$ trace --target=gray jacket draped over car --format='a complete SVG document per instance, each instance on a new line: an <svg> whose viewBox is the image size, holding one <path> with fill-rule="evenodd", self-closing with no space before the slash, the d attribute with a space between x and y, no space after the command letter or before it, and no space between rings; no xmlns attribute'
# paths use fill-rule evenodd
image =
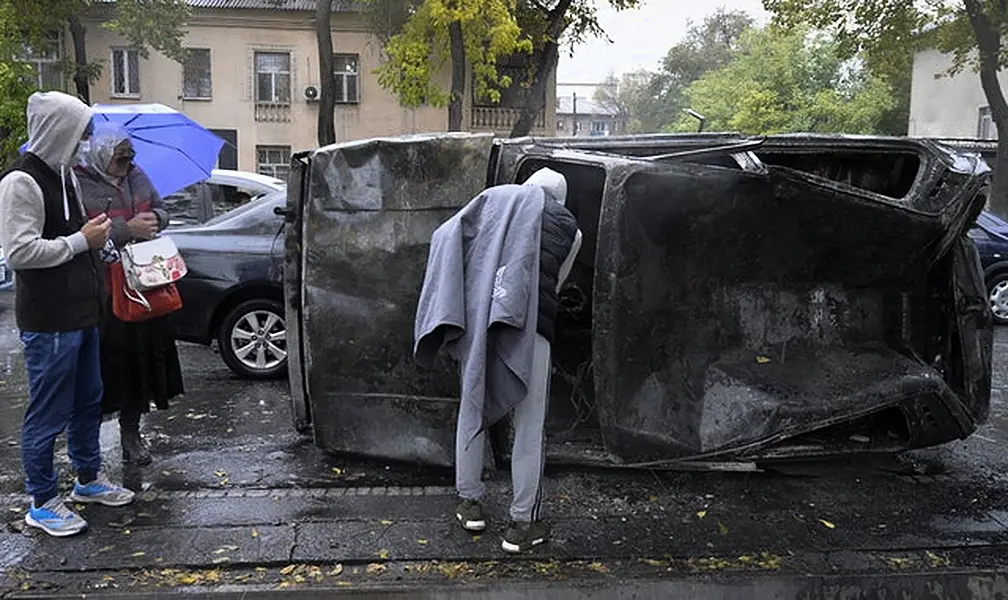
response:
<svg viewBox="0 0 1008 600"><path fill-rule="evenodd" d="M416 316L414 356L421 365L430 366L441 347L462 364L462 391L459 419L467 440L471 441L481 430L499 421L524 399L532 369L533 350L537 326L541 223L546 196L542 187L507 184L486 189L434 232Z"/></svg>

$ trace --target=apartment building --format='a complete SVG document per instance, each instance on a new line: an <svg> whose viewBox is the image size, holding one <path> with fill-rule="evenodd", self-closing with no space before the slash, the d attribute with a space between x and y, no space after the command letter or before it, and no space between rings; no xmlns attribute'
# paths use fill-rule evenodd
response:
<svg viewBox="0 0 1008 600"><path fill-rule="evenodd" d="M284 177L293 152L315 148L319 85L318 58L313 19L314 0L189 0L193 10L185 42L189 57L182 65L152 51L146 60L120 36L101 27L110 7L96 2L83 20L88 60L104 62L101 77L90 86L92 103L163 103L187 114L228 141L220 155L219 167L253 171ZM335 122L338 141L389 135L443 131L447 128L447 110L432 107L406 108L379 85L374 71L381 65L381 44L352 3L335 1L332 19L336 97ZM507 135L518 113L525 89L515 85L497 106L466 95L464 109L465 129ZM41 49L32 54L43 87L56 87L52 79L61 77L49 67L61 52L74 51L65 34L55 50ZM555 128L555 81L550 81L545 106L532 133L551 136ZM450 65L446 64L438 79L446 90L450 84ZM525 66L502 66L517 72Z"/></svg>
<svg viewBox="0 0 1008 600"><path fill-rule="evenodd" d="M996 140L998 135L978 73L968 66L953 76L948 76L947 72L952 65L952 57L936 49L927 49L914 53L908 134L912 136L990 140ZM1008 71L1003 70L997 74L1002 87L1008 90Z"/></svg>
<svg viewBox="0 0 1008 600"><path fill-rule="evenodd" d="M556 135L561 136L598 136L619 135L627 133L627 118L614 109L575 92L568 96L557 97Z"/></svg>

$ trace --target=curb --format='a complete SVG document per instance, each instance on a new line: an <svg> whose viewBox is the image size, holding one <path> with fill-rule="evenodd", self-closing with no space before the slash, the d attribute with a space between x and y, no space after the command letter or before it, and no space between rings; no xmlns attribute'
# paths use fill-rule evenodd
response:
<svg viewBox="0 0 1008 600"><path fill-rule="evenodd" d="M875 575L788 575L723 577L719 576L693 577L669 580L594 581L462 583L455 585L406 584L381 586L279 588L275 586L228 586L209 590L192 588L154 591L96 591L84 595L111 599L128 598L139 600L182 596L188 600L251 600L294 597L305 600L341 597L374 600L512 600L545 597L555 600L657 600L669 598L689 598L693 600L733 600L739 598L800 598L804 600L842 600L852 598L914 598L970 600L994 600L1008 594L1008 570L992 571L965 571L934 573L906 573ZM4 598L58 599L83 597L81 593L15 592Z"/></svg>

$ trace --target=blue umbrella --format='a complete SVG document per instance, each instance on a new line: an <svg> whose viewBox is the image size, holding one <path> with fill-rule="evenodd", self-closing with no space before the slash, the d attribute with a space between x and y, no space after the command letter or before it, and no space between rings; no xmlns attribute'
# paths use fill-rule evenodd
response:
<svg viewBox="0 0 1008 600"><path fill-rule="evenodd" d="M121 123L130 134L136 155L134 160L148 175L159 194L165 196L209 177L225 141L179 111L162 104L151 104L93 105L96 123L107 121ZM25 151L26 143L20 150Z"/></svg>

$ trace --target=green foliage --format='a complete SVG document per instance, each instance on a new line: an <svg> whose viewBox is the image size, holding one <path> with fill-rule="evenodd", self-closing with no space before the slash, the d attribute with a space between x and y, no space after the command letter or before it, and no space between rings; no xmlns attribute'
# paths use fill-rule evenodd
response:
<svg viewBox="0 0 1008 600"><path fill-rule="evenodd" d="M705 18L701 24L689 26L683 40L671 48L663 59L660 69L656 72L640 70L623 75L618 86L619 103L623 105L629 117L628 130L634 133L649 133L668 129L678 122L688 104L684 94L687 87L706 73L726 65L729 61L741 35L754 21L743 11L727 11L720 9Z"/></svg>
<svg viewBox="0 0 1008 600"><path fill-rule="evenodd" d="M385 63L376 71L380 85L396 94L405 106L416 106L424 103L442 107L450 101L449 94L437 81L438 73L450 59L447 25L455 19L463 24L466 58L472 68L476 95L498 102L501 90L513 85L531 86L536 60L530 60L528 74L524 81L514 81L497 73L499 59L516 54L527 54L537 59L548 42L563 42L571 48L591 37L604 37L604 32L597 18L595 0L573 0L566 9L564 0L359 0L374 32L385 40ZM617 10L631 9L640 5L643 0L606 0ZM551 35L551 30L560 31L558 36Z"/></svg>
<svg viewBox="0 0 1008 600"><path fill-rule="evenodd" d="M466 56L472 70L475 94L499 102L500 94L499 89L511 86L510 77L497 73L498 59L517 53L530 53L533 48L531 40L522 33L515 18L515 0L425 0L416 9L399 32L391 37L385 47L387 59L377 71L379 84L395 93L403 105L413 107L425 103L442 108L450 101L449 93L442 88L437 80L438 73L450 57L448 25L455 21L461 22Z"/></svg>
<svg viewBox="0 0 1008 600"><path fill-rule="evenodd" d="M26 105L28 96L34 91L34 86L31 68L24 64L12 61L0 62L0 169L6 168L18 155L20 145L27 140Z"/></svg>
<svg viewBox="0 0 1008 600"><path fill-rule="evenodd" d="M690 85L685 92L689 107L706 117L706 131L739 131L752 134L769 134L787 132L807 132L878 133L882 119L895 103L891 87L856 61L846 60L836 40L801 25L787 31L772 26L760 29L749 29L742 36L728 63L722 68L709 72ZM682 131L696 130L696 121L683 115L673 128Z"/></svg>

